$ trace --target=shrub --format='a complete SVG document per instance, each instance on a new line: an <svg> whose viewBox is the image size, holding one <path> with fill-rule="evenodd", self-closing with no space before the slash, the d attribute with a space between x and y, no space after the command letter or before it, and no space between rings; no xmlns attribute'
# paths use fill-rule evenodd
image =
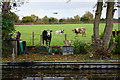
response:
<svg viewBox="0 0 120 80"><path fill-rule="evenodd" d="M2 57L8 57L12 55L12 50L11 52L10 48L8 44L10 42L6 41L2 41Z"/></svg>
<svg viewBox="0 0 120 80"><path fill-rule="evenodd" d="M75 40L73 43L74 51L75 54L80 54L80 53L84 54L88 53L88 51L90 47L89 45L79 40Z"/></svg>
<svg viewBox="0 0 120 80"><path fill-rule="evenodd" d="M15 31L14 25L14 21L12 17L8 15L6 18L2 18L2 38L6 37L4 38L7 40L8 38L10 33L11 33ZM2 40L2 56L4 57L8 57L10 54L10 46L8 46L9 42L10 41L8 41Z"/></svg>
<svg viewBox="0 0 120 80"><path fill-rule="evenodd" d="M117 42L117 44L113 51L113 53L119 54L118 53L120 54L120 33L119 35L115 37L115 42Z"/></svg>
<svg viewBox="0 0 120 80"><path fill-rule="evenodd" d="M117 44L115 48L113 49L113 53L117 53L116 54L120 53L120 33L118 36L116 35L115 39L112 34L111 37L111 39L109 44L109 48L111 46L114 41L118 43ZM100 37L102 40L103 34L103 33L101 33Z"/></svg>

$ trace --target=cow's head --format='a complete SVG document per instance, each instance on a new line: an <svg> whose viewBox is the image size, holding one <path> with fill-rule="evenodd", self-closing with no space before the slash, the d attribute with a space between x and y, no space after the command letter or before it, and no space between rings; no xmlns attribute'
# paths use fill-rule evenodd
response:
<svg viewBox="0 0 120 80"><path fill-rule="evenodd" d="M47 30L47 36L50 37L52 30Z"/></svg>
<svg viewBox="0 0 120 80"><path fill-rule="evenodd" d="M72 30L75 34L75 30L76 29Z"/></svg>
<svg viewBox="0 0 120 80"><path fill-rule="evenodd" d="M64 33L64 29L62 29L61 32Z"/></svg>

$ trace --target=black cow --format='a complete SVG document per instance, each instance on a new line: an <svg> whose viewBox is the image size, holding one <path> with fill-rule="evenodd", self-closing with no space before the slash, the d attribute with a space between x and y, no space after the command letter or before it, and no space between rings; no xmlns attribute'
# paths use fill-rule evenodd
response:
<svg viewBox="0 0 120 80"><path fill-rule="evenodd" d="M49 42L49 46L50 48L50 44L52 36L51 34L52 30L45 30L42 32L43 42L43 46L44 44L44 39L46 42L47 47L48 46L47 42Z"/></svg>
<svg viewBox="0 0 120 80"><path fill-rule="evenodd" d="M116 37L114 36L120 34L120 31L112 31L113 37Z"/></svg>

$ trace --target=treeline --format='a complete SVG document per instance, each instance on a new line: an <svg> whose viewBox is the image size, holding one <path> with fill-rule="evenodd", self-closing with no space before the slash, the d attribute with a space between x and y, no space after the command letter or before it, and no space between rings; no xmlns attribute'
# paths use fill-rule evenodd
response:
<svg viewBox="0 0 120 80"><path fill-rule="evenodd" d="M39 18L39 17L33 14L30 16L26 16L21 19L23 20L19 20L18 16L16 15L15 15L18 20L14 20L17 21L14 23L19 24L71 24L86 23L93 23L94 20L93 15L92 13L88 11L89 12L87 12L81 17L78 15L77 15L72 18L73 17L67 18L63 18L59 19L52 17L48 18L50 17L44 16L43 18ZM114 23L119 23L120 21L120 19L114 19L114 21L113 19ZM99 21L102 23L105 23L106 21L107 20L103 18Z"/></svg>

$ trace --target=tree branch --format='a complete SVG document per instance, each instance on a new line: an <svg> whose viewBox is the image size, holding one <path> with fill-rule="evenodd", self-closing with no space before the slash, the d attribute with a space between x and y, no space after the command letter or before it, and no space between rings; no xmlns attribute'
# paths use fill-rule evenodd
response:
<svg viewBox="0 0 120 80"><path fill-rule="evenodd" d="M117 43L118 42L113 42L113 43L110 47L108 51L110 54L115 47L116 47Z"/></svg>

